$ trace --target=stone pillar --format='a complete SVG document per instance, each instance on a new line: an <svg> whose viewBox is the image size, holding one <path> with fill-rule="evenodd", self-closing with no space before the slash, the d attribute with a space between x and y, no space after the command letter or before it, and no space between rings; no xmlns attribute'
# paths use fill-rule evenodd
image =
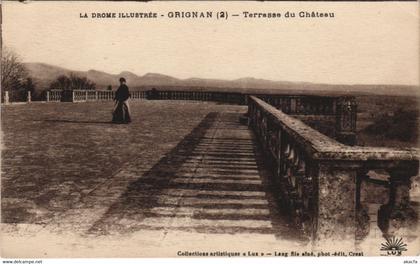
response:
<svg viewBox="0 0 420 264"><path fill-rule="evenodd" d="M95 99L97 102L98 98L98 91L95 91Z"/></svg>
<svg viewBox="0 0 420 264"><path fill-rule="evenodd" d="M28 103L31 102L31 91L27 91L27 101Z"/></svg>
<svg viewBox="0 0 420 264"><path fill-rule="evenodd" d="M50 100L50 93L48 90L46 93L46 101L49 102Z"/></svg>
<svg viewBox="0 0 420 264"><path fill-rule="evenodd" d="M362 195L361 191L362 191L363 182L365 182L367 178L368 169L363 168L358 170L357 174L356 183L356 243L359 243L365 239L368 235L370 231L370 220L368 207L362 199Z"/></svg>
<svg viewBox="0 0 420 264"><path fill-rule="evenodd" d="M9 92L7 91L5 91L4 100L4 104L9 104Z"/></svg>
<svg viewBox="0 0 420 264"><path fill-rule="evenodd" d="M410 195L411 177L416 175L418 171L409 171L406 169L401 169L397 170L389 170L390 178L390 185L389 200L387 204L381 206L378 212L378 225L385 237L397 236L398 237L406 237L416 233L417 222L418 216L415 210L410 205Z"/></svg>
<svg viewBox="0 0 420 264"><path fill-rule="evenodd" d="M340 97L336 104L336 139L340 142L351 146L356 145L357 141L356 136L356 127L357 109L357 105L356 101L354 97Z"/></svg>
<svg viewBox="0 0 420 264"><path fill-rule="evenodd" d="M315 249L320 249L334 245L334 250L354 249L355 245L356 223L356 183L357 171L353 168L347 168L338 164L319 162L318 173L318 194L316 198L317 210L315 210L315 223L313 233L314 243Z"/></svg>
<svg viewBox="0 0 420 264"><path fill-rule="evenodd" d="M297 110L297 98L295 97L290 97L290 114L296 114Z"/></svg>
<svg viewBox="0 0 420 264"><path fill-rule="evenodd" d="M88 101L88 91L86 89L85 94L85 100Z"/></svg>

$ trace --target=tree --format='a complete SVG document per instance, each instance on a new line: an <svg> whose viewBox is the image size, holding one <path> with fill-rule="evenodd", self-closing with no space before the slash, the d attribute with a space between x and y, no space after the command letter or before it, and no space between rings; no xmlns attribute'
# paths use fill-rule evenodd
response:
<svg viewBox="0 0 420 264"><path fill-rule="evenodd" d="M68 90L72 89L71 88L71 83L70 78L65 75L59 75L56 80L50 84L50 89Z"/></svg>
<svg viewBox="0 0 420 264"><path fill-rule="evenodd" d="M24 89L25 82L29 76L27 71L17 54L8 48L4 48L2 51L1 68L1 86L4 91L16 91Z"/></svg>
<svg viewBox="0 0 420 264"><path fill-rule="evenodd" d="M71 72L70 76L62 75L59 76L55 81L51 83L50 88L50 89L71 90L94 90L96 86L94 82L92 82L85 77L80 77L72 73Z"/></svg>
<svg viewBox="0 0 420 264"><path fill-rule="evenodd" d="M96 83L92 82L85 77L80 77L74 74L71 74L70 77L71 85L72 89L89 90L94 90L96 85L94 84Z"/></svg>
<svg viewBox="0 0 420 264"><path fill-rule="evenodd" d="M111 91L112 89L112 85L108 85L107 88L108 91Z"/></svg>
<svg viewBox="0 0 420 264"><path fill-rule="evenodd" d="M35 84L32 78L30 77L26 78L26 79L24 83L24 87L26 91L30 91L32 95L34 94L35 90Z"/></svg>

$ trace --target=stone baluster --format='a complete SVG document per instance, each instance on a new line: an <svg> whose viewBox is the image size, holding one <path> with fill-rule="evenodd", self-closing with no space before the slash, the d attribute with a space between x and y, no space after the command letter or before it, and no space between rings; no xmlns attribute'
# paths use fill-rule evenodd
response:
<svg viewBox="0 0 420 264"><path fill-rule="evenodd" d="M281 178L281 167L283 155L283 146L284 144L283 139L282 137L283 133L281 129L279 129L277 134L278 140L277 157L276 175L276 180L280 180Z"/></svg>
<svg viewBox="0 0 420 264"><path fill-rule="evenodd" d="M9 104L10 100L9 102L9 92L7 91L5 91L4 98L4 104Z"/></svg>
<svg viewBox="0 0 420 264"><path fill-rule="evenodd" d="M290 100L290 114L296 114L297 112L297 98L295 97L291 97Z"/></svg>
<svg viewBox="0 0 420 264"><path fill-rule="evenodd" d="M388 170L390 177L390 185L389 200L387 204L381 206L378 212L378 225L385 237L395 236L402 237L406 237L416 233L417 222L418 216L415 210L410 205L410 195L411 177L418 175L414 168L410 170L408 166L404 168Z"/></svg>
<svg viewBox="0 0 420 264"><path fill-rule="evenodd" d="M370 220L368 206L362 201L361 196L362 187L364 182L367 178L367 174L369 170L366 168L362 168L357 171L356 186L356 234L355 238L357 243L361 242L365 238L367 237L370 231Z"/></svg>
<svg viewBox="0 0 420 264"><path fill-rule="evenodd" d="M348 145L355 145L357 141L356 138L356 127L357 109L357 105L354 97L342 97L338 99L336 106L337 110L336 115L336 139L341 142Z"/></svg>

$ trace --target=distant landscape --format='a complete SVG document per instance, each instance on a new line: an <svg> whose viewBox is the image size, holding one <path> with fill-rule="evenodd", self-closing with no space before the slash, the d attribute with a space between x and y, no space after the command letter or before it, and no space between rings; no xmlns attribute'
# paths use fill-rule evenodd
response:
<svg viewBox="0 0 420 264"><path fill-rule="evenodd" d="M359 145L372 146L407 147L420 146L418 132L420 125L419 111L420 99L420 90L418 86L391 85L342 85L320 84L303 82L273 81L248 77L234 80L203 79L199 78L180 79L166 75L151 72L141 76L126 71L119 74L112 74L95 70L83 71L74 71L56 66L40 63L24 63L35 84L35 94L39 94L50 88L50 84L61 75L75 74L81 77L85 77L96 84L96 89L107 89L110 85L114 91L118 85L118 78L125 77L131 90L147 90L154 88L161 90L181 90L226 91L245 92L249 93L290 94L352 95L356 97L358 104L357 128Z"/></svg>
<svg viewBox="0 0 420 264"><path fill-rule="evenodd" d="M96 84L97 89L106 89L110 84L115 90L118 83L119 76L127 79L127 82L131 90L145 90L153 86L163 89L180 89L184 90L188 89L236 91L248 92L261 91L265 93L287 93L291 92L295 93L350 94L354 95L359 94L371 94L409 96L415 95L420 96L419 87L402 85L338 85L300 82L276 81L246 77L234 80L227 80L196 78L180 79L170 76L157 73L147 73L141 76L131 72L124 71L119 74L112 74L95 70L83 71L73 71L69 69L42 63L23 63L36 83L37 91L41 91L49 88L49 84L61 75L69 75L73 73L81 77L85 77Z"/></svg>

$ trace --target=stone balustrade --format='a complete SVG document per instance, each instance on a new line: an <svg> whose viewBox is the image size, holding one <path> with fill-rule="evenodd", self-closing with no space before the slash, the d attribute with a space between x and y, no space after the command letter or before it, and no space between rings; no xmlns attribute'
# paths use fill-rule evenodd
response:
<svg viewBox="0 0 420 264"><path fill-rule="evenodd" d="M131 96L131 99L135 100L138 99L146 99L146 92L144 91L132 91L130 92Z"/></svg>
<svg viewBox="0 0 420 264"><path fill-rule="evenodd" d="M72 102L79 102L94 101L98 100L98 91L94 90L72 90Z"/></svg>
<svg viewBox="0 0 420 264"><path fill-rule="evenodd" d="M49 102L61 102L62 95L62 91L60 90L51 90L46 92L46 101Z"/></svg>
<svg viewBox="0 0 420 264"><path fill-rule="evenodd" d="M113 100L115 95L115 91L105 90L70 90L66 91L58 90L51 90L47 91L46 102L60 102L64 101L73 102L101 101L108 101ZM147 94L143 91L131 91L131 99L145 99Z"/></svg>
<svg viewBox="0 0 420 264"><path fill-rule="evenodd" d="M206 101L210 101L227 103L232 104L245 104L246 95L240 93L234 92L228 92L206 91L184 91L180 90L176 91L172 90L160 90L152 89L147 91L147 99L152 100L183 100Z"/></svg>
<svg viewBox="0 0 420 264"><path fill-rule="evenodd" d="M357 108L356 99L352 96L327 96L305 95L254 95L269 104L287 114L297 118L319 131L343 143L350 145L356 145L356 130Z"/></svg>
<svg viewBox="0 0 420 264"><path fill-rule="evenodd" d="M113 99L115 95L115 91L105 90L107 91L96 91L98 92L97 99L98 100L100 101L104 101L113 100Z"/></svg>
<svg viewBox="0 0 420 264"><path fill-rule="evenodd" d="M115 91L103 90L56 90L52 89L54 90L49 90L44 93L43 100L47 102L75 102L98 101L102 101L113 100L115 95ZM6 104L13 103L28 103L32 101L32 95L30 91L26 92L10 91L4 91L2 94L2 103ZM138 99L146 99L146 91L131 91L131 99L137 100Z"/></svg>
<svg viewBox="0 0 420 264"><path fill-rule="evenodd" d="M1 99L2 103L6 104L13 103L18 103L31 102L32 98L32 96L31 91L2 91L2 95Z"/></svg>
<svg viewBox="0 0 420 264"><path fill-rule="evenodd" d="M377 170L383 170L387 172L389 192L387 201L380 208L378 214L378 225L386 237L396 235L401 236L413 231L417 224L417 215L410 205L410 179L419 173L419 151L415 149L397 149L350 146L342 144L310 127L300 120L281 111L260 99L251 96L248 101L248 110L249 122L261 144L266 155L266 159L272 169L272 182L279 194L279 199L290 212L296 224L316 244L327 241L339 241L340 245L346 241L353 244L363 239L369 233L369 216L366 211L367 206L361 199L361 190L369 172Z"/></svg>

